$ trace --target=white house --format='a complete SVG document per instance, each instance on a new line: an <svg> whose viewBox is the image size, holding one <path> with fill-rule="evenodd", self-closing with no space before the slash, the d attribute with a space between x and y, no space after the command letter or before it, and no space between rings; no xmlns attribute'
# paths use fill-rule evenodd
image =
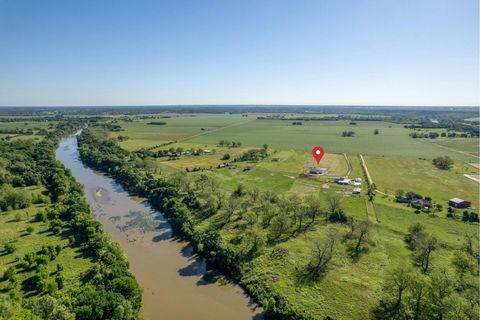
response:
<svg viewBox="0 0 480 320"><path fill-rule="evenodd" d="M309 174L316 175L321 175L327 172L327 170L328 169L324 168L315 167L310 169Z"/></svg>
<svg viewBox="0 0 480 320"><path fill-rule="evenodd" d="M351 183L351 179L345 178L343 178L337 181L337 183L341 185L347 185Z"/></svg>

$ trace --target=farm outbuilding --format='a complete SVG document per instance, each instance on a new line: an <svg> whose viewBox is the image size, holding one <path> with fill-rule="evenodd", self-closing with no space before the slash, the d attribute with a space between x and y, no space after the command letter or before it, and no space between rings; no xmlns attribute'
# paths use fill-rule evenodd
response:
<svg viewBox="0 0 480 320"><path fill-rule="evenodd" d="M471 206L471 203L468 201L458 198L453 198L448 201L449 206L451 206L457 208L467 208Z"/></svg>

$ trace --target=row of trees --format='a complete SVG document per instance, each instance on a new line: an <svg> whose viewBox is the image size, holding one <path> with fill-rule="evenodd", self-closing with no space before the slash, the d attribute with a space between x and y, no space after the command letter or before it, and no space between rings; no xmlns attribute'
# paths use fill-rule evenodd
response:
<svg viewBox="0 0 480 320"><path fill-rule="evenodd" d="M413 132L408 135L413 138L424 138L435 139L439 137L443 137L454 138L459 137L463 138L467 138L470 136L466 133L446 132L437 133L439 132L435 132L429 131L431 132Z"/></svg>
<svg viewBox="0 0 480 320"><path fill-rule="evenodd" d="M239 156L235 158L235 161L248 161L257 162L267 157L268 155L267 148L263 147L265 148L259 149L251 149L247 151L246 151Z"/></svg>
<svg viewBox="0 0 480 320"><path fill-rule="evenodd" d="M237 142L233 141L232 142L228 140L220 140L218 144L219 146L224 147L233 147L231 148L241 147L242 143L241 142Z"/></svg>

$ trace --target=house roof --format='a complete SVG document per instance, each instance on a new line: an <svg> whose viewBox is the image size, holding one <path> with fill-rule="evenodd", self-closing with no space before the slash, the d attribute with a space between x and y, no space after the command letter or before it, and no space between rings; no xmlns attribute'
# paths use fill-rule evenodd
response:
<svg viewBox="0 0 480 320"><path fill-rule="evenodd" d="M453 198L449 200L451 202L456 203L469 202L460 198Z"/></svg>

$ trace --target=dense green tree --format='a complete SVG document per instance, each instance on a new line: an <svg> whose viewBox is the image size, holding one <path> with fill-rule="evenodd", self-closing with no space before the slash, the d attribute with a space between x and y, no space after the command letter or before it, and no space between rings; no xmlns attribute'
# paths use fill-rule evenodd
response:
<svg viewBox="0 0 480 320"><path fill-rule="evenodd" d="M433 165L439 169L444 170L448 170L452 167L454 163L452 159L448 156L441 156L434 158L432 161Z"/></svg>

